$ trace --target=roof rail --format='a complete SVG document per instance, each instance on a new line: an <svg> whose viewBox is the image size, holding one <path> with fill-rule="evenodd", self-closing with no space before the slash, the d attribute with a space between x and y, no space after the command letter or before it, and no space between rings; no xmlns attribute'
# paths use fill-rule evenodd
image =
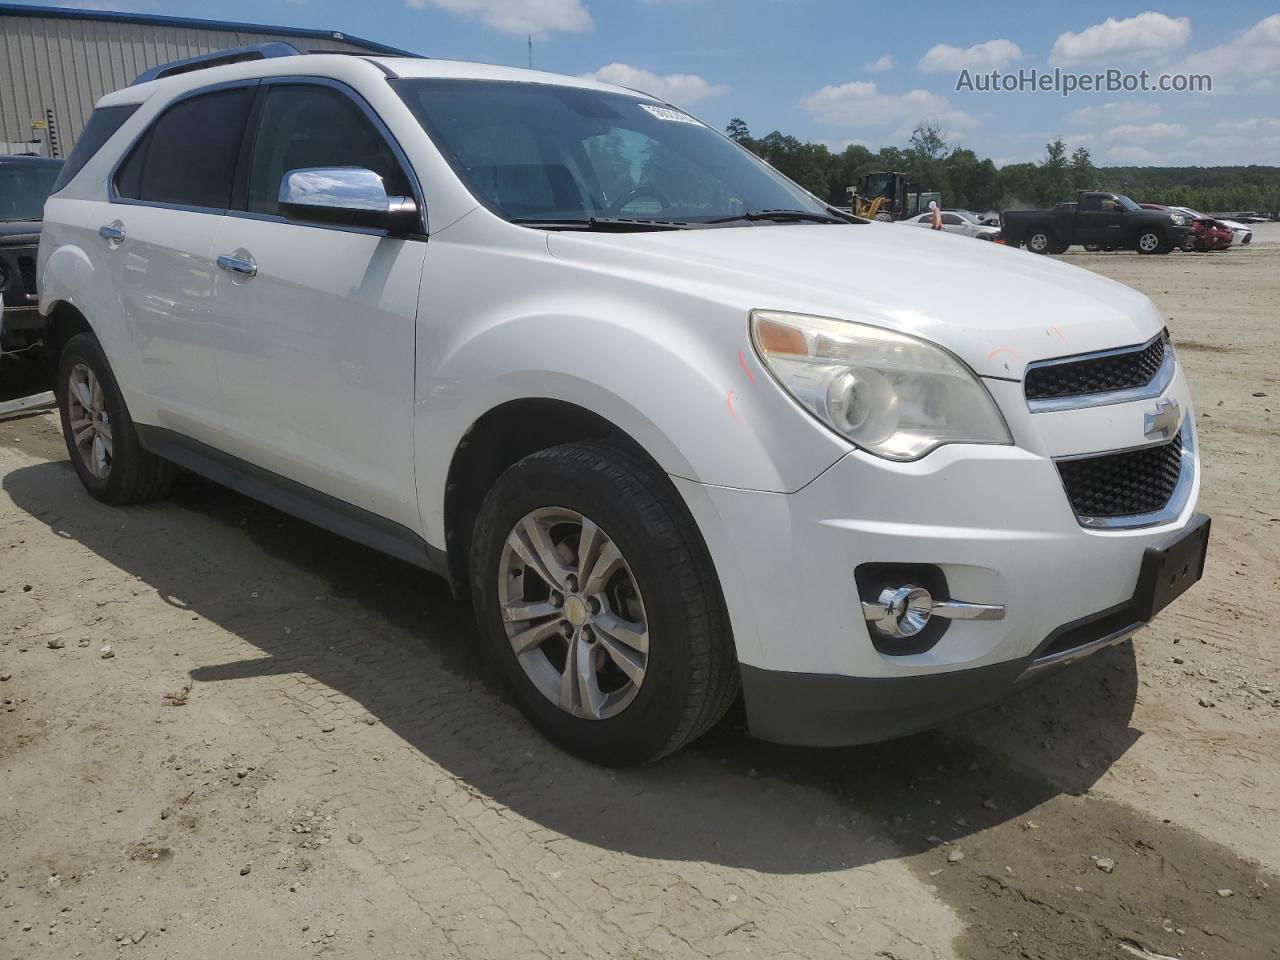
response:
<svg viewBox="0 0 1280 960"><path fill-rule="evenodd" d="M229 49L175 61L157 66L139 75L131 85L136 85L162 78L178 75L212 67L264 59L301 55L299 50L290 43L276 41Z"/></svg>

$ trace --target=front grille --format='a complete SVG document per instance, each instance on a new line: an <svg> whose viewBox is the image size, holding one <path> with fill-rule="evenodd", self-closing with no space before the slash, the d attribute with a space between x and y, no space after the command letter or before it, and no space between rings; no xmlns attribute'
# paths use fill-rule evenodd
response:
<svg viewBox="0 0 1280 960"><path fill-rule="evenodd" d="M1056 462L1070 502L1078 518L1111 518L1144 515L1162 510L1171 500L1179 478L1182 464L1183 437L1181 432L1167 443L1122 452Z"/></svg>
<svg viewBox="0 0 1280 960"><path fill-rule="evenodd" d="M1031 367L1027 372L1024 387L1028 400L1049 399L1103 393L1144 386L1151 382L1159 370L1164 359L1166 344L1163 334L1146 345L1097 357Z"/></svg>
<svg viewBox="0 0 1280 960"><path fill-rule="evenodd" d="M36 298L36 247L24 245L17 247L0 247L0 275L6 279L2 282L4 302L12 307L27 306Z"/></svg>
<svg viewBox="0 0 1280 960"><path fill-rule="evenodd" d="M21 255L18 259L18 265L25 293L29 298L33 298L37 295L36 284L36 262L34 257Z"/></svg>

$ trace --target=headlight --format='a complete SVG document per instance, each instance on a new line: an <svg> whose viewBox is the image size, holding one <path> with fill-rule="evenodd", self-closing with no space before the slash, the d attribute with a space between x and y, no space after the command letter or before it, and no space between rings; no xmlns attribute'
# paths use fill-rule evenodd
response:
<svg viewBox="0 0 1280 960"><path fill-rule="evenodd" d="M1171 215L1173 224L1180 226L1185 225L1187 221L1185 216L1178 214Z"/></svg>
<svg viewBox="0 0 1280 960"><path fill-rule="evenodd" d="M769 311L754 311L751 315L751 333L757 351L778 382L811 414L859 447L875 455L898 461L916 460L945 443L1011 444L1013 438L987 390L965 364L941 348L910 336L859 323Z"/></svg>

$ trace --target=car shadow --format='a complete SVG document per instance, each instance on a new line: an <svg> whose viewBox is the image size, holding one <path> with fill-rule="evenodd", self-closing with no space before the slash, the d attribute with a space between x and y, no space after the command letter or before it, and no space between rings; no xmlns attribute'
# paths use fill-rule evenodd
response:
<svg viewBox="0 0 1280 960"><path fill-rule="evenodd" d="M990 708L939 730L883 744L841 749L796 749L750 739L740 706L704 739L669 759L641 769L607 770L578 761L541 739L510 704L481 658L469 608L454 599L443 581L205 481L185 479L168 501L116 511L88 498L65 459L21 468L5 476L2 487L20 508L154 589L158 595L242 638L263 656L198 666L190 673L197 687L275 674L305 674L350 698L414 749L481 793L551 831L589 844L648 858L703 861L773 873L810 873L918 853L1026 815L1059 794L1084 792L1139 736L1130 724L1138 687L1132 646L1115 646ZM252 600L241 586L245 575L262 584L264 600Z"/></svg>

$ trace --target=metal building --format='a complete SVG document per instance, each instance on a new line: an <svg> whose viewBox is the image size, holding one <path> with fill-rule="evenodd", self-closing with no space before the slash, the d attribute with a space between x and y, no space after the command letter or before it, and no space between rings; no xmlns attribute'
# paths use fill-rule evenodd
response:
<svg viewBox="0 0 1280 960"><path fill-rule="evenodd" d="M274 41L286 41L303 50L326 50L402 55L407 52L337 32L179 18L0 3L0 153L35 153L47 156L66 156L100 96L131 83L141 73L159 64L225 49Z"/></svg>

